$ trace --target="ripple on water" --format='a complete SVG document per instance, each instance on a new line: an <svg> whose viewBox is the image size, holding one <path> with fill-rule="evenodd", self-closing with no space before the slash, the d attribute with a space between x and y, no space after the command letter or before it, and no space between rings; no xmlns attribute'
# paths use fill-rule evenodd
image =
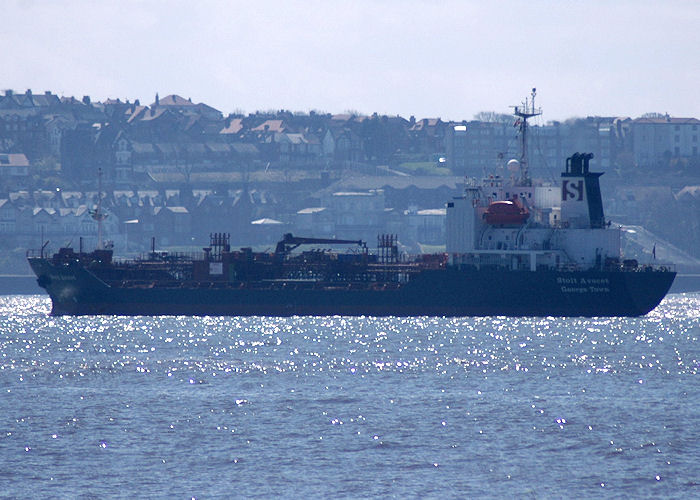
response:
<svg viewBox="0 0 700 500"><path fill-rule="evenodd" d="M230 494L230 483L253 477L240 486L242 496L289 495L289 483L299 495L355 494L359 496L463 494L471 497L488 490L495 496L530 494L546 496L575 488L586 496L598 495L602 485L617 496L687 493L694 478L700 423L697 410L700 320L700 294L670 295L655 311L642 318L539 318L203 317L49 317L49 299L32 296L0 296L0 459L9 467L32 468L31 479L37 490L22 489L0 476L0 486L11 496L31 496L50 484L59 497L79 489L95 496L108 496L120 484L126 496L157 486L167 495L220 496ZM90 465L110 470L114 478L101 486L80 479L79 471Z"/></svg>

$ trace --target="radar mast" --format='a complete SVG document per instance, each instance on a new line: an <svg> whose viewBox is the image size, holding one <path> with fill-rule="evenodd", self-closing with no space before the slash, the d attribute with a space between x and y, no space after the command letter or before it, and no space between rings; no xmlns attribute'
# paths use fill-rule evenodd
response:
<svg viewBox="0 0 700 500"><path fill-rule="evenodd" d="M531 181L529 173L527 139L528 119L542 114L541 108L535 108L536 88L532 88L530 99L526 98L524 102L519 106L513 106L514 110L514 114L518 119L515 124L519 126L520 142L520 178L518 182L520 186L531 186Z"/></svg>

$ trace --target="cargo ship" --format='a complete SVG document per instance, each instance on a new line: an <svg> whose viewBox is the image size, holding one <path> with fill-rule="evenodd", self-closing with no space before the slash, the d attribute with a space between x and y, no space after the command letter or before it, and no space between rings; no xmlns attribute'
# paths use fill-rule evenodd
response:
<svg viewBox="0 0 700 500"><path fill-rule="evenodd" d="M521 120L521 158L510 161L511 179L494 176L465 183L464 193L446 204L446 253L407 256L400 252L397 235L379 235L376 251L370 252L365 241L297 237L286 233L272 252L255 252L250 248L231 249L229 234L212 233L209 245L196 254L170 253L154 250L135 260L114 259L113 251L100 243L93 252L63 248L48 256L44 249L28 253L28 261L40 284L52 298L52 315L108 314L113 315L247 315L282 316L302 315L441 316L640 316L656 308L671 286L676 275L671 264L654 261L643 263L622 257L620 248L621 230L605 218L599 182L602 173L589 171L592 154L574 154L567 160L559 185L537 185L529 178L526 147L527 119L539 113L534 107L534 88L531 103L514 111ZM99 205L94 214L98 223L102 220Z"/></svg>

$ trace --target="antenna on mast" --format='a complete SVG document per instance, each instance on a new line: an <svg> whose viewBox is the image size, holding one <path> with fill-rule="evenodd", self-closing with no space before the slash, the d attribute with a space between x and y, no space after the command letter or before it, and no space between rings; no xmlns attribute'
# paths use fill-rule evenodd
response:
<svg viewBox="0 0 700 500"><path fill-rule="evenodd" d="M527 137L528 119L542 114L541 108L535 108L536 88L532 88L531 97L529 101L527 97L521 106L513 106L514 110L513 114L519 118L515 124L519 126L520 140L520 175L519 184L523 186L528 186L532 184L529 175Z"/></svg>

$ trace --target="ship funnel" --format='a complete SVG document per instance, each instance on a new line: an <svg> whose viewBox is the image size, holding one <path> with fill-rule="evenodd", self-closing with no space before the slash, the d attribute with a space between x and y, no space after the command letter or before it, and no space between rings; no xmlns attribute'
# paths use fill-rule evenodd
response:
<svg viewBox="0 0 700 500"><path fill-rule="evenodd" d="M589 173L589 164L590 160L594 157L593 153L574 153L571 157L567 158L566 163L566 174L575 175L581 176Z"/></svg>
<svg viewBox="0 0 700 500"><path fill-rule="evenodd" d="M561 198L562 220L567 222L574 227L603 228L605 220L599 181L602 172L589 172L589 161L595 156L591 153L575 153L566 160L566 170L562 174L562 193Z"/></svg>

